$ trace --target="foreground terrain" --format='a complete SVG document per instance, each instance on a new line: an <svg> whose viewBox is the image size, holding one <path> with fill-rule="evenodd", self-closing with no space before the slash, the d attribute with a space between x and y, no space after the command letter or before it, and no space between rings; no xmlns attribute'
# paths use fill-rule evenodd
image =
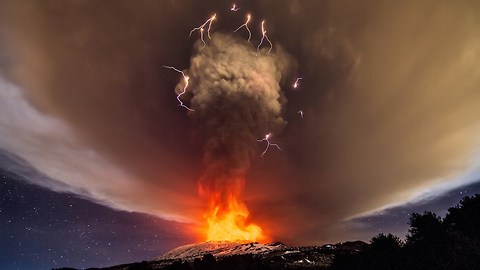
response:
<svg viewBox="0 0 480 270"><path fill-rule="evenodd" d="M335 254L351 254L359 252L369 245L360 241L348 242L333 245L329 245L305 247L289 247L279 242L268 244L262 244L255 242L244 242L240 243L228 242L209 242L182 246L170 251L159 257L150 261L146 261L103 268L91 268L90 270L96 269L113 270L159 269L233 269L328 269L332 263ZM61 268L65 270L71 268Z"/></svg>

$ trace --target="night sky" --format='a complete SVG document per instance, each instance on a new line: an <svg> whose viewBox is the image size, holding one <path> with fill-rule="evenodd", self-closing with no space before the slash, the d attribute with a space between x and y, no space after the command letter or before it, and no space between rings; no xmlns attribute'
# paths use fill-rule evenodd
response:
<svg viewBox="0 0 480 270"><path fill-rule="evenodd" d="M367 241L378 232L391 232L403 237L407 232L410 212L434 211L441 215L463 197L480 192L480 10L479 1L384 1L251 0L236 1L237 11L230 11L232 3L224 0L144 1L4 1L0 2L0 269L47 269L53 267L97 267L150 259L176 246L205 240L201 232L210 194L232 192L249 208L251 221L261 226L270 239L293 245L311 245L359 239ZM199 31L188 34L214 15L210 38L205 31L203 44ZM181 100L187 107L180 106L176 96L185 88L186 82L179 70L190 77ZM251 41L246 28L239 28L250 14ZM264 155L266 136L281 149L272 146ZM262 40L262 20L272 47ZM292 85L301 76L299 87Z"/></svg>
<svg viewBox="0 0 480 270"><path fill-rule="evenodd" d="M1 269L46 269L69 266L81 268L107 266L151 259L177 246L192 242L182 223L167 222L149 215L119 211L93 203L72 194L60 194L32 184L26 183L22 178L2 169L1 172L0 197L0 227L1 231L0 264Z"/></svg>

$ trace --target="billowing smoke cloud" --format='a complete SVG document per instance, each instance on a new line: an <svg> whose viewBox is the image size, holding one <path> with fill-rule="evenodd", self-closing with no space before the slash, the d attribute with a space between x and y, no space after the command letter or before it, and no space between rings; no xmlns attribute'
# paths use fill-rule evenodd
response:
<svg viewBox="0 0 480 270"><path fill-rule="evenodd" d="M480 10L478 1L362 1L266 0L237 2L243 8L235 13L229 12L229 1L52 1L1 1L0 6L0 64L1 68L0 147L19 156L54 180L47 185L54 190L71 191L120 209L134 210L169 218L186 219L201 211L202 202L197 195L197 180L204 170L201 159L209 166L205 175L218 168L231 168L225 174L242 175L248 167L252 153L262 149L255 141L272 130L283 151L267 153L266 157L251 165L244 194L249 208L276 240L298 243L345 240L353 233L341 224L350 217L409 200L424 189L449 182L471 165L479 150L480 80ZM282 95L269 98L253 95L249 98L229 97L230 89L240 89L245 97L252 90L275 89L287 69L287 58L282 51L256 55L246 41L223 35L214 35L203 50L196 49L188 70L191 80L186 102L196 110L189 118L184 108L178 107L172 90L179 78L161 65L171 65L182 69L189 66L194 38L187 38L191 30L214 12L218 14L212 32L231 32L244 22L246 11L252 14L252 43L258 37L260 20L266 19L270 40L280 44L298 63L299 76L303 77L300 89L284 92L288 103L284 112L278 107L284 103ZM259 126L244 125L254 113ZM304 119L298 117L297 110L304 110ZM253 85L243 88L250 81L267 87ZM259 72L245 75L248 68ZM235 48L242 57L232 56ZM235 61L226 61L229 54ZM242 131L231 135L233 129Z"/></svg>
<svg viewBox="0 0 480 270"><path fill-rule="evenodd" d="M318 3L311 1L294 1L269 12L275 21L277 33L283 37L281 41L298 60L304 77L301 96L289 95L289 104L294 103L306 113L302 123L291 121L283 136L289 140L285 147L289 153L288 165L294 167L302 195L298 197L298 207L304 216L314 217L315 221L301 222L292 221L290 227L301 226L304 235L323 235L324 239L343 237L343 220L393 204L402 204L434 186L449 182L454 185L455 179L474 163L479 147L480 122L477 116L480 112L480 42L480 9L478 3L471 1L456 3L447 1L431 2L404 1L393 3L342 1ZM302 32L301 39L282 34L285 29Z"/></svg>
<svg viewBox="0 0 480 270"><path fill-rule="evenodd" d="M148 212L171 220L192 221L185 215L179 215L178 207L173 199L151 205L149 201L140 199L148 193L144 186L129 173L116 166L93 149L84 144L69 125L62 121L39 111L34 107L23 97L21 89L7 82L0 76L0 146L2 150L0 154L0 166L16 174L33 183L58 192L68 192L110 207L127 211ZM169 194L157 189L156 193L168 198Z"/></svg>
<svg viewBox="0 0 480 270"><path fill-rule="evenodd" d="M220 200L224 200L230 193L239 193L251 161L258 153L258 146L257 139L262 138L268 133L278 133L286 123L280 114L285 110L281 107L285 102L280 85L285 79L291 63L291 59L282 48L278 46L269 54L266 48L259 51L250 43L242 39L223 34L214 34L205 47L201 41L196 44L196 51L191 60L191 65L186 73L189 77L189 88L192 93L190 103L193 110L190 114L201 137L204 142L204 161L207 166L200 183L202 192L220 195ZM183 80L177 87L177 94L184 89L185 84Z"/></svg>

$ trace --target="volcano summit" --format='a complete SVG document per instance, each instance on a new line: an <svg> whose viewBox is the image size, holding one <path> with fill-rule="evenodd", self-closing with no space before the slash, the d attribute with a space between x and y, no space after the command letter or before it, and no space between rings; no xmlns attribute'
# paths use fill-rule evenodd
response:
<svg viewBox="0 0 480 270"><path fill-rule="evenodd" d="M178 247L153 260L115 266L101 269L108 270L158 269L181 269L185 270L190 269L280 269L328 269L332 263L335 255L340 254L353 254L363 250L369 245L361 241L347 242L333 245L329 244L321 246L299 247L290 247L278 242L266 244L262 244L257 242L241 242L212 241L196 244L192 244Z"/></svg>

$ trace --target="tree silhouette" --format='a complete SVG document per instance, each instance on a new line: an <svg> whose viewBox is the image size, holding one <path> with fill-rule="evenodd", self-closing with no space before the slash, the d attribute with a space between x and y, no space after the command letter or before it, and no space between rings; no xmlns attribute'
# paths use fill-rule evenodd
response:
<svg viewBox="0 0 480 270"><path fill-rule="evenodd" d="M478 194L472 197L464 197L456 207L449 208L443 223L449 235L455 240L451 242L451 261L456 267L456 269L471 269L478 268L480 264L480 195Z"/></svg>
<svg viewBox="0 0 480 270"><path fill-rule="evenodd" d="M400 267L401 259L401 253L402 243L398 237L389 233L387 236L382 233L371 239L370 248L367 252L368 262L367 269L403 269Z"/></svg>
<svg viewBox="0 0 480 270"><path fill-rule="evenodd" d="M440 236L444 234L441 218L436 215L437 214L427 211L423 214L413 213L410 218L409 224L410 226L409 233L406 237L407 241L407 245L429 245L432 243L438 242Z"/></svg>
<svg viewBox="0 0 480 270"><path fill-rule="evenodd" d="M441 269L457 270L480 269L480 195L463 198L458 205L449 209L444 219L431 212L427 211L422 214L413 213L409 220L410 229L403 244L399 238L391 234L386 235L380 234L371 239L370 246L365 252L356 254L336 254L332 267L333 270L346 269L393 269Z"/></svg>
<svg viewBox="0 0 480 270"><path fill-rule="evenodd" d="M444 221L445 224L450 231L462 232L460 233L472 240L479 241L480 239L480 194L476 194L475 196L471 197L465 197L461 200L459 205L456 206L449 209Z"/></svg>
<svg viewBox="0 0 480 270"><path fill-rule="evenodd" d="M409 233L406 237L406 242L405 246L406 250L406 263L409 269L446 269L448 259L450 239L445 230L441 218L434 213L427 211L422 214L413 213L410 218L409 224L410 226Z"/></svg>

